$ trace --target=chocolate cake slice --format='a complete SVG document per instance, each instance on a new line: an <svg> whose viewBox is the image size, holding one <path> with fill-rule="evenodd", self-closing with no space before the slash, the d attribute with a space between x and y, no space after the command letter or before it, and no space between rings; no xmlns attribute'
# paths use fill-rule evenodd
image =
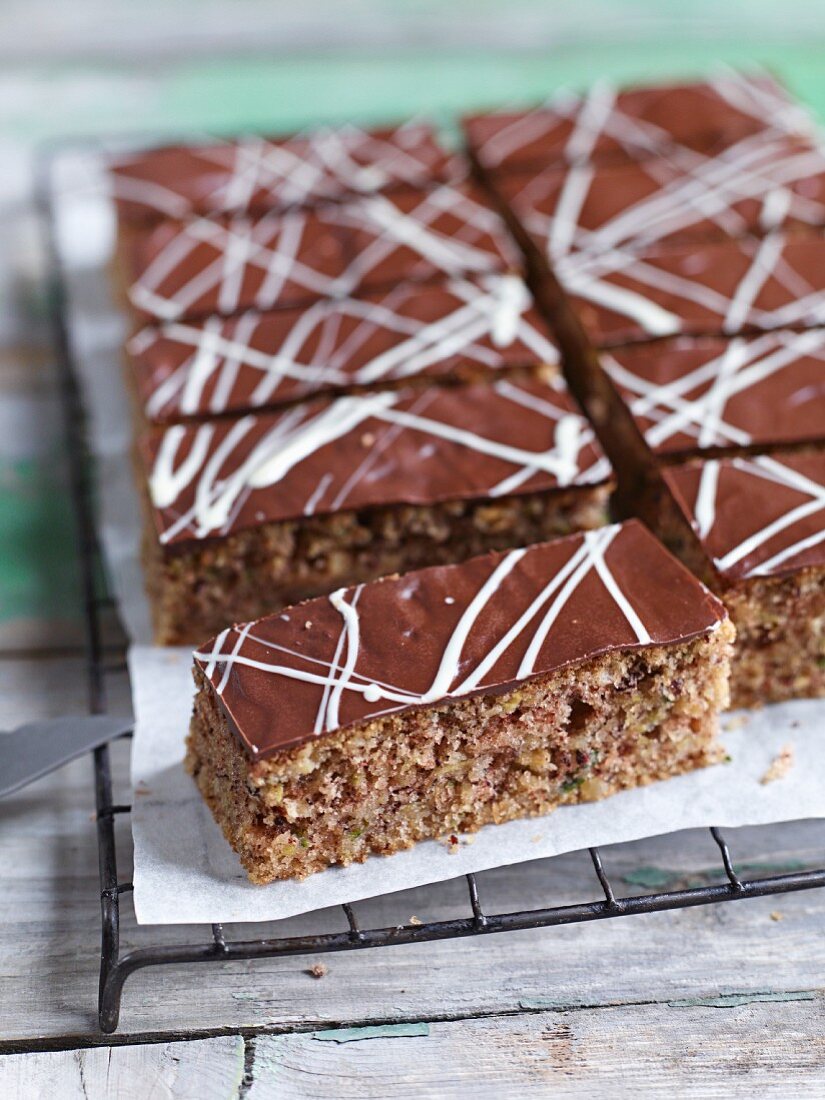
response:
<svg viewBox="0 0 825 1100"><path fill-rule="evenodd" d="M347 202L254 217L198 218L184 222L168 220L126 238L119 249L118 266L127 301L138 321L168 321L311 304L324 297L342 298L395 285L400 281L423 281L520 269L520 259L499 215L491 208L481 190L470 183L372 195Z"/></svg>
<svg viewBox="0 0 825 1100"><path fill-rule="evenodd" d="M253 883L292 878L402 850L421 840L548 812L563 804L597 799L714 762L717 714L727 701L728 663L732 630L723 606L638 523L632 523L336 591L260 621L225 630L195 653L196 696L186 765Z"/></svg>
<svg viewBox="0 0 825 1100"><path fill-rule="evenodd" d="M136 399L139 420L162 423L278 408L310 397L416 384L467 382L559 362L558 350L523 281L515 274L449 280L429 285L406 283L357 299L324 299L304 309L242 314L234 318L211 317L204 321L174 322L142 329L127 342L128 378Z"/></svg>
<svg viewBox="0 0 825 1100"><path fill-rule="evenodd" d="M605 252L628 243L642 248L694 240L760 235L776 229L821 229L825 224L825 153L814 144L757 134L715 154L699 155L687 168L661 157L593 167L579 164L553 166L536 171L504 172L490 176L493 186L530 235L536 247L551 264L573 251Z"/></svg>
<svg viewBox="0 0 825 1100"><path fill-rule="evenodd" d="M775 448L797 448L805 444L825 442L825 329L817 328L801 331L779 330L748 338L680 337L603 351L599 362L634 419L635 425L652 451L665 462L681 461L688 457L712 456Z"/></svg>
<svg viewBox="0 0 825 1100"><path fill-rule="evenodd" d="M782 328L802 328L825 324L825 237L821 234L787 235L777 232L763 237L638 250L628 245L604 251L569 254L557 262L552 269L587 336L596 347L609 347L680 334L705 335L733 335Z"/></svg>
<svg viewBox="0 0 825 1100"><path fill-rule="evenodd" d="M773 78L765 74L750 75L727 69L706 82L652 85L620 90L604 79L595 84L584 94L561 92L545 104L528 110L502 110L469 117L463 121L464 135L473 158L482 170L493 171L530 165L540 167L560 162L597 163L662 156L686 167L696 163L696 154L719 150L749 135L762 134L771 137L809 135L813 128L810 117Z"/></svg>
<svg viewBox="0 0 825 1100"><path fill-rule="evenodd" d="M660 490L646 515L661 536L725 601L737 631L731 683L733 705L751 706L798 696L825 696L825 452L820 450L781 455L769 453L692 462L663 470Z"/></svg>
<svg viewBox="0 0 825 1100"><path fill-rule="evenodd" d="M256 214L345 199L354 195L387 191L404 186L418 187L444 177L449 159L431 126L413 120L400 126L366 130L352 124L305 132L286 137L245 136L200 144L172 145L147 149L120 157L110 165L111 185L119 219L128 223L146 223L168 217L182 219L197 215Z"/></svg>
<svg viewBox="0 0 825 1100"><path fill-rule="evenodd" d="M232 622L253 618L306 597L387 574L535 541L604 524L612 482L610 466L559 374L443 388L387 390L307 403L276 413L222 419L152 431L139 442L147 509L143 558L159 643L195 643Z"/></svg>

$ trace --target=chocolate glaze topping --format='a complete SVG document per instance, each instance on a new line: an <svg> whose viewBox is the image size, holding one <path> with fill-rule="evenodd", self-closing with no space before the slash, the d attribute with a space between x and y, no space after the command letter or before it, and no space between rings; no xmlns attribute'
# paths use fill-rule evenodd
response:
<svg viewBox="0 0 825 1100"><path fill-rule="evenodd" d="M573 401L559 374L546 381L538 378L419 390L397 390L342 397L332 402L318 400L275 414L213 421L198 425L178 425L150 433L141 442L158 536L165 545L216 537L269 522L385 505L428 504L453 500L487 499L603 482L611 472L588 423Z"/></svg>
<svg viewBox="0 0 825 1100"><path fill-rule="evenodd" d="M500 218L476 186L441 184L427 190L406 190L260 218L198 219L188 222L165 221L135 236L125 245L129 301L143 319L173 320L214 314L231 315L249 309L266 310L307 304L324 297L344 297L390 286L401 280L419 281L519 268L519 258Z"/></svg>
<svg viewBox="0 0 825 1100"><path fill-rule="evenodd" d="M825 329L812 329L800 332L780 330L749 338L681 337L605 351L600 359L631 411L650 448L661 455L681 455L717 449L816 441L825 438Z"/></svg>
<svg viewBox="0 0 825 1100"><path fill-rule="evenodd" d="M752 133L806 135L813 128L809 117L770 76L749 76L730 71L706 83L643 87L620 91L604 80L596 84L583 96L567 92L532 110L494 112L467 118L463 124L466 140L477 161L487 170L531 164L545 165L557 161L599 161L656 156L668 157L682 164L691 164L695 152L719 149Z"/></svg>
<svg viewBox="0 0 825 1100"><path fill-rule="evenodd" d="M723 606L636 521L527 548L482 556L458 565L431 568L333 593L248 625L227 629L195 654L196 663L214 689L230 722L252 759L259 759L324 734L385 715L444 702L457 697L503 692L518 683L612 651L683 642L710 632L726 617Z"/></svg>
<svg viewBox="0 0 825 1100"><path fill-rule="evenodd" d="M811 144L758 134L750 136L716 154L696 155L695 162L686 167L661 158L592 167L579 164L548 167L537 171L503 172L494 177L495 186L550 263L575 250L603 251L632 241L636 247L703 237L731 237L763 233L777 228L818 227L825 225L825 153Z"/></svg>
<svg viewBox="0 0 825 1100"><path fill-rule="evenodd" d="M121 159L111 166L112 188L119 215L126 221L145 221L168 217L184 219L192 215L255 214L347 198L352 195L385 191L401 186L420 186L446 175L448 159L431 126L412 121L395 128L364 130L354 125L302 133L286 138L247 137L202 145L169 146L142 151Z"/></svg>
<svg viewBox="0 0 825 1100"><path fill-rule="evenodd" d="M662 471L663 476L683 514L691 524L718 575L731 584L758 577L783 576L803 568L825 566L825 452L817 451L785 455L767 455L696 462Z"/></svg>
<svg viewBox="0 0 825 1100"><path fill-rule="evenodd" d="M786 327L799 328L825 323L825 237L820 234L786 236L774 232L761 239L751 238L637 251L631 245L596 255L583 252L562 257L553 267L593 343L601 347L678 334L734 334Z"/></svg>
<svg viewBox="0 0 825 1100"><path fill-rule="evenodd" d="M477 280L459 279L433 285L405 284L360 299L322 300L303 310L281 310L226 319L214 317L202 322L174 322L141 330L127 344L137 390L147 418L158 423L277 407L302 398L356 387L393 385L408 379L451 379L477 373L558 361L558 351L521 278L515 275L489 275Z"/></svg>

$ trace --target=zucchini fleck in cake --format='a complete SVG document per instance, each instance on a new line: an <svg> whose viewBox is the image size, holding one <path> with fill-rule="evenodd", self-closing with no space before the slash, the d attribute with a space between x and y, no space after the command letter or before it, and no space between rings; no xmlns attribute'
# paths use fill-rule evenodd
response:
<svg viewBox="0 0 825 1100"><path fill-rule="evenodd" d="M144 223L166 218L185 219L195 215L256 214L344 199L354 195L381 192L404 186L418 187L445 176L449 160L432 127L422 122L408 122L396 127L366 130L352 124L324 128L283 138L243 137L203 144L157 147L123 156L110 165L111 185L119 220L128 223Z"/></svg>
<svg viewBox="0 0 825 1100"><path fill-rule="evenodd" d="M584 95L568 92L556 96L543 105L523 111L502 110L465 118L463 125L466 142L477 165L484 171L509 170L527 165L540 166L566 161L583 164L660 157L690 168L698 162L695 154L724 148L748 135L759 134L768 137L809 135L813 128L809 114L768 74L749 75L728 70L705 82L657 85L619 90L606 80L599 81Z"/></svg>
<svg viewBox="0 0 825 1100"><path fill-rule="evenodd" d="M547 812L563 804L599 799L624 789L682 773L715 761L717 714L727 703L728 661L733 630L722 605L636 521L568 538L343 589L256 622L225 630L195 653L196 696L186 762L214 816L254 882L303 877L334 864L344 865L408 848L417 841Z"/></svg>
<svg viewBox="0 0 825 1100"><path fill-rule="evenodd" d="M168 220L126 238L119 247L118 268L128 304L139 321L164 321L304 305L325 297L345 297L396 285L400 281L420 281L520 269L521 260L502 221L479 188L470 183L442 184L425 189L370 195L352 201L254 217L196 218L185 222Z"/></svg>
<svg viewBox="0 0 825 1100"><path fill-rule="evenodd" d="M242 314L238 317L174 322L142 329L127 342L129 382L136 399L139 420L164 423L280 407L309 397L415 384L467 382L542 365L557 365L558 350L522 279L514 273L452 280L428 285L401 283L383 291L356 299L323 299L304 309Z"/></svg>
<svg viewBox="0 0 825 1100"><path fill-rule="evenodd" d="M146 434L140 444L147 508L144 559L158 642L167 644L197 642L232 622L253 618L298 600L385 574L464 558L604 524L612 485L611 471L589 425L558 374L442 388L388 390L309 402L277 413L173 426Z"/></svg>
<svg viewBox="0 0 825 1100"><path fill-rule="evenodd" d="M795 697L825 695L825 453L821 449L782 455L768 453L692 462L662 470L663 486L652 521L663 539L724 599L737 630L731 684L733 705L748 706Z"/></svg>

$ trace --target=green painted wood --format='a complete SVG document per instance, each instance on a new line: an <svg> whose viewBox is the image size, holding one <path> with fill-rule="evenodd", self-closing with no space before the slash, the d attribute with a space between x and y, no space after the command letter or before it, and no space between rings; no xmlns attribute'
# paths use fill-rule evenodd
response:
<svg viewBox="0 0 825 1100"><path fill-rule="evenodd" d="M276 59L212 59L160 65L148 74L144 66L93 67L53 66L0 75L0 87L15 88L16 96L0 96L0 132L26 142L69 133L149 129L175 134L185 130L285 130L314 123L347 120L380 121L422 112L447 122L456 112L507 102L532 102L564 86L583 87L598 77L634 82L673 77L700 77L716 64L767 65L781 75L796 93L825 117L824 25L822 37L807 44L717 44L664 41L620 48L598 45L528 53L464 52L345 55L308 54Z"/></svg>

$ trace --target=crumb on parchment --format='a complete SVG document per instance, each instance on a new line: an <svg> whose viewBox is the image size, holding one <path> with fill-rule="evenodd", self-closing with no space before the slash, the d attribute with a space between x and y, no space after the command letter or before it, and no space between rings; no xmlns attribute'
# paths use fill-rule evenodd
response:
<svg viewBox="0 0 825 1100"><path fill-rule="evenodd" d="M418 926L422 925L423 921L419 917L415 915L411 915L408 920L408 925Z"/></svg>
<svg viewBox="0 0 825 1100"><path fill-rule="evenodd" d="M780 921L784 919L784 915L781 911L775 910L769 914L771 920L775 922Z"/></svg>
<svg viewBox="0 0 825 1100"><path fill-rule="evenodd" d="M784 746L773 760L769 767L760 779L762 786L782 778L790 771L794 764L794 750L792 745L789 744Z"/></svg>
<svg viewBox="0 0 825 1100"><path fill-rule="evenodd" d="M328 968L323 962L317 962L307 969L306 973L316 979L320 979L326 976L328 972Z"/></svg>
<svg viewBox="0 0 825 1100"><path fill-rule="evenodd" d="M724 720L724 728L725 732L732 732L742 728L748 723L748 715L744 714L737 714Z"/></svg>

